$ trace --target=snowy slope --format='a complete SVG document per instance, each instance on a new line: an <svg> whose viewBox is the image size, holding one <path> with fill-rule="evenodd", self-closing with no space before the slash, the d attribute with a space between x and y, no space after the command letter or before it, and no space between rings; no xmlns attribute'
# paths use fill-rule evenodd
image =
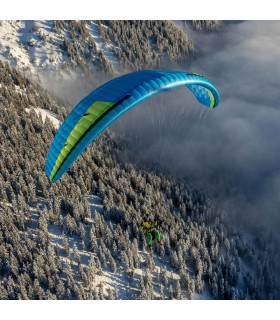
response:
<svg viewBox="0 0 280 320"><path fill-rule="evenodd" d="M154 299L160 299L160 288L157 279L162 269L166 269L167 273L167 279L176 280L180 279L180 275L170 267L167 259L159 257L160 256L139 250L138 252L140 263L140 267L134 270L133 276L129 276L122 268L118 268L115 274L109 268L102 271L102 273L97 273L94 278L93 286L98 287L102 286L105 295L110 287L111 290L117 289L119 296L121 300L133 299L135 294L139 293L139 284L141 279L144 274L141 267L149 263L150 258L154 260L155 267L152 273L152 281L154 289ZM74 247L77 247L81 260L82 266L89 266L90 257L96 255L82 247L81 241L80 237L74 235L72 236L66 235L69 246L70 252L68 256L63 258L65 263L74 264L75 257L74 252ZM94 223L93 218L96 213L103 214L103 208L102 199L95 195L91 194L86 197L90 207L91 215L84 225L87 234L88 234L93 223ZM59 225L52 225L49 229L49 234L51 241L56 248L60 250L63 255L63 231ZM202 295L196 294L195 299L211 299L210 293L205 290ZM33 218L34 220L38 219L38 213L33 209ZM187 299L186 293L182 290L182 299ZM165 297L168 298L168 290L164 290Z"/></svg>
<svg viewBox="0 0 280 320"><path fill-rule="evenodd" d="M9 62L14 67L18 68L28 74L34 75L41 74L45 72L53 71L63 76L69 75L65 70L70 64L71 60L63 44L65 38L71 41L69 34L62 30L58 33L53 30L53 21L22 20L24 21L0 21L0 58ZM117 58L112 52L112 45L105 44L100 37L98 26L96 23L92 22L88 28L93 40L96 44L98 50L103 52L106 59L110 62L117 71L119 67L119 62Z"/></svg>
<svg viewBox="0 0 280 320"><path fill-rule="evenodd" d="M34 110L38 116L40 114L42 118L43 122L45 122L47 116L50 119L56 129L58 129L59 128L61 123L60 122L57 117L58 116L49 110L47 110L40 108L34 108ZM26 108L25 110L26 112L30 112L30 109Z"/></svg>
<svg viewBox="0 0 280 320"><path fill-rule="evenodd" d="M121 268L117 268L117 270L114 274L109 268L96 273L92 285L94 287L102 287L105 295L108 293L108 290L117 290L120 300L130 300L135 298L135 294L139 293L139 285L144 273L141 267L148 264L150 259L154 260L155 269L151 272L154 291L154 299L160 299L160 287L158 283L158 278L162 270L165 269L169 281L181 279L179 274L170 267L167 258L162 258L155 254L139 250L138 252L140 263L140 267L134 270L133 276L130 275ZM82 268L89 265L90 258L97 255L92 253L83 247L79 236L75 235L71 236L64 233L62 226L59 224L50 224L48 228L48 235L54 249L59 252L60 258L65 269L69 265L73 266L73 277L79 279L78 273L79 271L78 264L75 260L75 249L77 249L80 259ZM91 212L91 216L84 225L85 231L88 234L93 223L93 218L96 213L103 214L103 207L102 200L95 195L91 194L86 197L89 204ZM31 223L28 229L28 234L36 234L38 228L38 224L40 216L44 210L46 203L42 197L37 207L29 207L31 214ZM211 299L210 293L206 290L200 295L195 293L195 299ZM63 247L63 239L66 238L69 246L69 253L66 257ZM164 292L165 298L169 298L168 288L164 288ZM186 293L182 290L182 299L187 299ZM1 203L7 206L11 207L10 203Z"/></svg>
<svg viewBox="0 0 280 320"><path fill-rule="evenodd" d="M98 24L92 21L89 26L88 28L96 45L99 50L102 50L104 54L108 61L110 61L115 69L118 70L120 69L120 66L118 58L114 55L113 50L113 48L117 49L112 44L108 44L103 42L101 37L100 34ZM105 28L107 28L106 25Z"/></svg>
<svg viewBox="0 0 280 320"><path fill-rule="evenodd" d="M0 53L2 57L9 61L11 65L25 71L33 73L41 69L49 70L58 69L64 60L62 53L58 48L62 40L53 32L49 21L40 21L42 22L32 21L2 21L0 25ZM41 37L42 35L46 35L50 42L43 41Z"/></svg>

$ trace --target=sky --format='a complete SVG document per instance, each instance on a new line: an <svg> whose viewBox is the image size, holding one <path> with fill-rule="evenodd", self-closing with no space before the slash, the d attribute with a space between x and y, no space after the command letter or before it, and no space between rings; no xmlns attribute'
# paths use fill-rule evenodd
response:
<svg viewBox="0 0 280 320"><path fill-rule="evenodd" d="M178 66L178 69L200 73L210 79L218 88L221 98L220 105L213 110L204 110L190 93L183 89L162 94L150 99L127 114L114 125L113 129L129 137L131 150L129 157L136 161L141 159L150 163L154 162L165 171L180 177L185 177L194 185L202 189L230 214L233 221L239 224L244 222L253 227L264 226L267 231L278 233L280 225L280 171L279 167L280 159L280 115L279 100L280 94L278 82L280 78L280 47L280 21L245 21L243 22L228 22L217 32L204 33L187 30L197 47L197 57L191 64Z"/></svg>

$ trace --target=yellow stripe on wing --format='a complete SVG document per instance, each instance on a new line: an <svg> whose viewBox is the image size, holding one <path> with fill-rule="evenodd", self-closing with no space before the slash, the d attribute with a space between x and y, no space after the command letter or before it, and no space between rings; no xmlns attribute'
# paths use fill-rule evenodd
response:
<svg viewBox="0 0 280 320"><path fill-rule="evenodd" d="M212 108L215 106L215 98L213 94L209 89L205 88L205 90L207 90L210 100L210 104L209 107Z"/></svg>
<svg viewBox="0 0 280 320"><path fill-rule="evenodd" d="M77 144L84 134L102 114L106 112L114 103L114 102L95 101L86 111L84 115L80 119L70 133L66 141L57 158L50 176L51 181L59 169L65 159L71 151Z"/></svg>

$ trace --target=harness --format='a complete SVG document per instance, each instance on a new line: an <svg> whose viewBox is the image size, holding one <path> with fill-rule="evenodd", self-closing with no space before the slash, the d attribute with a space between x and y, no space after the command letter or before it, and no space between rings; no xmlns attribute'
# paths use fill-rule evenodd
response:
<svg viewBox="0 0 280 320"><path fill-rule="evenodd" d="M146 233L151 232L151 233L156 229L153 227L157 225L157 222L155 221L152 222L146 222L142 223L142 227L141 225L142 230Z"/></svg>

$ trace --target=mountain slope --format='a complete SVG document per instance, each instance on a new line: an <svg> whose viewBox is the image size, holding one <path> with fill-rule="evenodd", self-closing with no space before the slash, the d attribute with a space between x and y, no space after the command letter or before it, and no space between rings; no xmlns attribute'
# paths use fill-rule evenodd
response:
<svg viewBox="0 0 280 320"><path fill-rule="evenodd" d="M143 67L158 67L166 62L177 62L190 58L194 51L194 45L175 23L167 21L45 21L29 20L31 21L0 21L0 56L13 66L23 71L28 75L33 75L52 72L66 78L73 69L82 71L87 77L91 77L91 72L100 71L111 74L119 72L124 69L137 69Z"/></svg>
<svg viewBox="0 0 280 320"><path fill-rule="evenodd" d="M45 157L56 130L48 116L44 120L34 111L39 108L56 113L61 122L66 116L65 107L62 102L50 96L46 91L23 76L17 71L0 62L0 240L0 299L192 299L201 295L220 299L279 298L278 280L275 276L277 269L277 254L264 234L250 239L239 233L230 226L225 217L204 195L194 190L186 183L122 161L125 142L108 130L100 135L58 183L51 185L44 173ZM144 213L157 214L164 247L154 246L153 257L146 253L145 239L139 228Z"/></svg>

